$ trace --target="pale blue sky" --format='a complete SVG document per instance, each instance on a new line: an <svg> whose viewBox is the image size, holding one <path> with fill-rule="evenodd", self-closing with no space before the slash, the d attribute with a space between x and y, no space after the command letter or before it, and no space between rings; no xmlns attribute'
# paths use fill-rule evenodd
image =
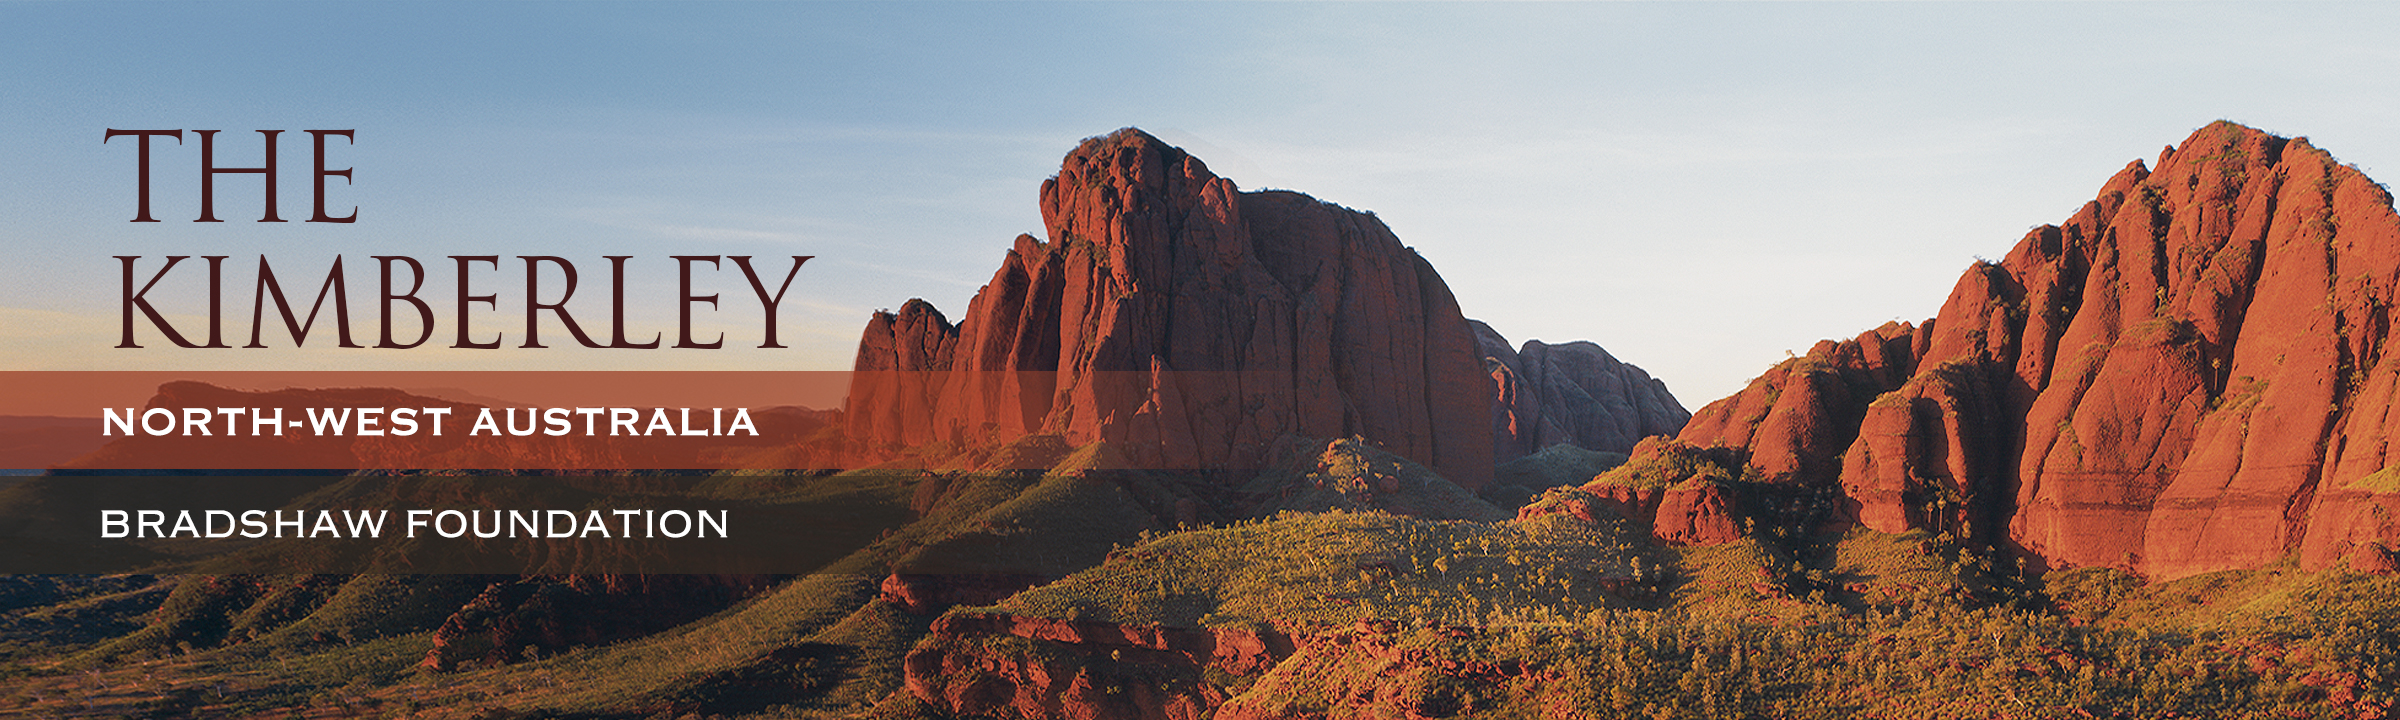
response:
<svg viewBox="0 0 2400 720"><path fill-rule="evenodd" d="M1134 124L1182 144L1246 188L1285 187L1377 214L1445 274L1465 310L1514 339L1593 340L1660 377L1692 408L1729 393L1791 349L1935 312L1959 271L1977 256L1998 257L2031 225L2064 220L2118 168L2221 117L2301 136L2388 181L2400 164L2400 9L2388 4L1987 3L1203 4L889 3L125 4L0 2L0 233L13 257L0 292L0 368L845 368L866 313L923 296L957 318L1017 232L1040 233L1037 187L1078 139ZM578 319L604 326L604 254L636 254L635 328L671 327L671 254L815 254L783 309L787 351L116 350L118 255L229 254L229 332L247 333L249 264L264 252L294 287L342 252L352 265L354 327L373 335L371 254L412 254L441 269L448 254L566 255L584 269ZM100 143L104 128L222 129L224 164L255 164L258 128L284 129L282 214L307 217L306 128L356 128L357 144L333 155L358 173L336 205L361 207L357 225L257 224L256 180L220 179L220 224L195 224L197 140L157 149L156 224L133 224L131 142ZM735 274L719 321L738 339L757 335ZM514 261L490 276L510 306ZM502 311L479 323L516 333ZM449 296L439 272L425 296Z"/></svg>

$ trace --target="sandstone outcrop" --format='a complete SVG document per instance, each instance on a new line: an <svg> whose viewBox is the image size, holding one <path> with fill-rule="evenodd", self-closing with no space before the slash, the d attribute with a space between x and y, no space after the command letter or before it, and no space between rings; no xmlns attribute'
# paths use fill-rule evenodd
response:
<svg viewBox="0 0 2400 720"><path fill-rule="evenodd" d="M914 446L933 442L932 420L934 407L959 337L959 329L928 302L912 299L897 312L877 312L872 316L857 349L845 420L852 437L878 438Z"/></svg>
<svg viewBox="0 0 2400 720"><path fill-rule="evenodd" d="M1538 708L1554 716L1574 716L1572 702L1563 700L1560 684L1523 660L1426 648L1425 636L1436 632L1444 642L1466 647L1488 641L1482 628L1456 627L1410 633L1389 622L1362 621L1354 626L1297 638L1290 660L1261 676L1245 693L1224 703L1213 716L1226 720L1297 720L1303 718L1385 718L1407 720L1481 716L1505 709Z"/></svg>
<svg viewBox="0 0 2400 720"><path fill-rule="evenodd" d="M1854 441L1860 419L1875 397L1902 384L1914 370L1913 349L1923 333L1907 323L1892 323L1845 341L1821 341L1805 355L1782 362L1749 383L1741 392L1700 409L1673 442L1653 445L1661 450L1675 446L1740 448L1746 457L1740 460L1755 468L1761 481L1785 485L1827 486L1839 477L1844 449ZM1637 450L1633 461L1638 464L1645 454Z"/></svg>
<svg viewBox="0 0 2400 720"><path fill-rule="evenodd" d="M1259 674L1294 652L1293 641L1279 632L1234 627L1207 629L1125 625L997 614L955 613L935 620L929 637L909 653L905 661L907 691L921 701L946 712L1032 718L1187 719L1208 717L1228 696L1205 679L1209 671L1245 676Z"/></svg>
<svg viewBox="0 0 2400 720"><path fill-rule="evenodd" d="M1675 545L1718 545L1741 539L1744 529L1737 513L1734 496L1726 486L1711 482L1699 481L1671 487L1662 493L1654 511L1653 534L1658 540Z"/></svg>
<svg viewBox="0 0 2400 720"><path fill-rule="evenodd" d="M1363 436L1468 488L1481 487L1494 466L1485 423L1490 407L1473 333L1440 275L1372 216L1285 191L1241 192L1195 158L1135 129L1083 142L1039 194L1048 241L1021 235L954 329L920 302L869 322L857 364L866 387L853 389L849 412L852 441L885 452L930 441L978 447L1037 432L1062 435L1073 446L1100 440L1122 445L1137 463L1156 468L1256 468L1278 436ZM920 384L880 373L931 372Z"/></svg>
<svg viewBox="0 0 2400 720"><path fill-rule="evenodd" d="M1564 442L1591 450L1628 453L1642 437L1675 435L1691 417L1663 384L1638 367L1620 361L1595 344L1583 340L1553 346L1534 339L1513 350L1504 336L1480 321L1470 320L1493 388L1492 427L1495 460L1503 463Z"/></svg>
<svg viewBox="0 0 2400 720"><path fill-rule="evenodd" d="M1668 487L1639 486L1600 481L1569 490L1553 492L1519 510L1515 519L1522 521L1546 515L1568 515L1586 522L1601 522L1604 515L1612 514L1643 530L1658 543L1681 546L1726 544L1744 538L1745 523L1738 491L1732 486L1700 477Z"/></svg>
<svg viewBox="0 0 2400 720"><path fill-rule="evenodd" d="M2308 568L2340 566L2364 547L2388 547L2400 532L2387 512L2395 488L2369 479L2390 465L2395 401L2400 401L2400 353L2389 353L2395 280L2400 280L2400 224L2386 189L2308 143L2221 121L2162 152L2154 165L2131 162L2064 224L2036 227L1999 262L1979 262L1964 274L1937 316L1913 330L1895 325L1775 368L1743 392L1696 412L1680 443L1738 448L1767 480L1841 489L1858 521L1881 531L1928 528L2003 546L2047 567L2114 566L2162 578L2266 564L2295 553Z"/></svg>
<svg viewBox="0 0 2400 720"><path fill-rule="evenodd" d="M1652 437L1637 443L1627 462L1569 490L1550 492L1518 513L1519 520L1542 514L1565 513L1587 520L1609 511L1645 530L1655 541L1670 545L1716 545L1741 540L1757 509L1752 505L1774 505L1779 496L1794 494L1786 487L1767 485L1739 447L1695 446L1674 438Z"/></svg>

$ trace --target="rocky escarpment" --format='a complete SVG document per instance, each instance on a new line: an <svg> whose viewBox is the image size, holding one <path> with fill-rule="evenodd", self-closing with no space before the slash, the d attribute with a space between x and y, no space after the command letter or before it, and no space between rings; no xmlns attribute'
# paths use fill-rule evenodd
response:
<svg viewBox="0 0 2400 720"><path fill-rule="evenodd" d="M933 443L933 414L959 338L959 328L928 302L912 299L895 312L877 312L871 318L857 350L845 419L852 436L911 446Z"/></svg>
<svg viewBox="0 0 2400 720"><path fill-rule="evenodd" d="M1512 348L1506 338L1480 321L1470 320L1493 388L1492 429L1495 461L1504 462L1529 455L1551 446L1566 442L1590 450L1628 453L1641 438L1672 435L1681 430L1691 416L1662 383L1638 367L1620 361L1594 343L1579 341L1556 345L1528 339L1521 348Z"/></svg>
<svg viewBox="0 0 2400 720"><path fill-rule="evenodd" d="M852 441L885 452L932 442L984 447L1034 433L1056 434L1079 446L1096 440L1118 444L1142 466L1168 468L1257 467L1275 438L1362 436L1470 488L1484 484L1493 465L1485 423L1490 408L1473 334L1440 276L1374 217L1287 191L1242 192L1193 157L1135 129L1085 141L1040 190L1047 241L1021 235L956 326L921 301L873 318L863 335L847 418Z"/></svg>
<svg viewBox="0 0 2400 720"><path fill-rule="evenodd" d="M1147 537L1143 543L1119 548L1097 566L985 607L959 607L935 621L906 659L906 681L912 700L964 715L1039 718L1061 717L1158 718L1226 717L1236 706L1280 713L1278 701L1308 703L1390 700L1394 675L1382 671L1429 661L1440 671L1459 667L1423 655L1374 659L1364 671L1346 668L1311 647L1362 641L1393 649L1396 633L1508 623L1499 606L1561 626L1617 608L1653 607L1666 599L1675 573L1662 571L1663 557L1612 517L1585 524L1555 517L1519 522L1464 522L1367 512L1289 512L1251 522ZM1330 673L1356 679L1337 696L1309 690L1258 689L1286 683L1307 684ZM1416 637L1407 645L1441 654L1445 637ZM1324 455L1335 460L1350 453L1339 440Z"/></svg>
<svg viewBox="0 0 2400 720"><path fill-rule="evenodd" d="M1254 676L1294 653L1293 641L1282 632L1244 627L1201 629L1119 624L982 613L954 613L934 621L929 636L905 658L907 690L920 701L944 711L963 714L1037 717L1142 718L1204 718L1227 700L1227 693L1207 681L1209 672Z"/></svg>
<svg viewBox="0 0 2400 720"><path fill-rule="evenodd" d="M1007 717L1145 718L1446 717L1507 705L1536 686L1522 661L1482 662L1423 647L1400 647L1408 633L1390 621L1361 621L1353 626L1296 634L1235 626L1205 629L1143 626L990 614L954 614L935 621L929 638L908 655L907 688L918 700L946 712ZM1219 684L1232 677L1254 678L1249 692L1230 692ZM1454 627L1438 630L1455 639L1481 635L1476 628ZM1483 684L1482 693L1465 688Z"/></svg>
<svg viewBox="0 0 2400 720"><path fill-rule="evenodd" d="M2400 278L2400 224L2386 189L2302 139L2287 139L2223 121L2162 152L2154 166L2131 162L2067 222L2035 228L1999 262L1979 262L1964 274L1936 317L1914 328L1896 324L1847 342L1824 344L1697 413L1677 443L1738 449L1763 480L1839 489L1857 521L1878 530L1935 529L2005 547L2047 567L2114 566L2161 578L2260 565L2297 553L2305 568L2378 562L2400 539L2388 466L2400 389L2400 354L2390 353L2395 280Z"/></svg>

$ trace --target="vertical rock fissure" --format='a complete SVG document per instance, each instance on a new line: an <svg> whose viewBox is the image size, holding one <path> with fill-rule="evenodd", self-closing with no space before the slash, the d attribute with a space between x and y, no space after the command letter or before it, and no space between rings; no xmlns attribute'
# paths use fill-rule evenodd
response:
<svg viewBox="0 0 2400 720"><path fill-rule="evenodd" d="M1998 539L2041 567L2120 566L2161 579L2273 562L2298 550L2304 568L2342 562L2359 545L2400 546L2400 483L2386 473L2390 436L2400 431L2400 365L2383 347L2393 334L2387 304L2400 275L2400 224L2386 191L2302 139L2287 140L2221 121L2162 151L2154 167L2130 162L2067 222L2030 231L2001 264L1974 266L1960 277L1948 302L1914 334L1914 370L1857 397L1837 397L1816 372L1850 366L1829 351L1777 365L1742 392L1699 410L1677 442L1736 451L1773 477L1821 460L1824 454L1802 438L1847 438L1838 481L1859 520L1881 530L1957 527L1921 502L1947 482L1975 519L2005 515L2007 533Z"/></svg>

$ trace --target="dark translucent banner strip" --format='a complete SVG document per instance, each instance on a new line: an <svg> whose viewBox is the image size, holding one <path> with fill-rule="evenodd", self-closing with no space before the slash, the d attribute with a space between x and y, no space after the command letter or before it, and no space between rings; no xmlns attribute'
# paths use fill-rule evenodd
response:
<svg viewBox="0 0 2400 720"><path fill-rule="evenodd" d="M819 572L910 520L907 498L890 479L875 474L747 477L664 473L593 475L283 475L203 476L55 475L16 479L0 489L0 573L103 574L134 572L198 572L209 573L795 574Z"/></svg>

